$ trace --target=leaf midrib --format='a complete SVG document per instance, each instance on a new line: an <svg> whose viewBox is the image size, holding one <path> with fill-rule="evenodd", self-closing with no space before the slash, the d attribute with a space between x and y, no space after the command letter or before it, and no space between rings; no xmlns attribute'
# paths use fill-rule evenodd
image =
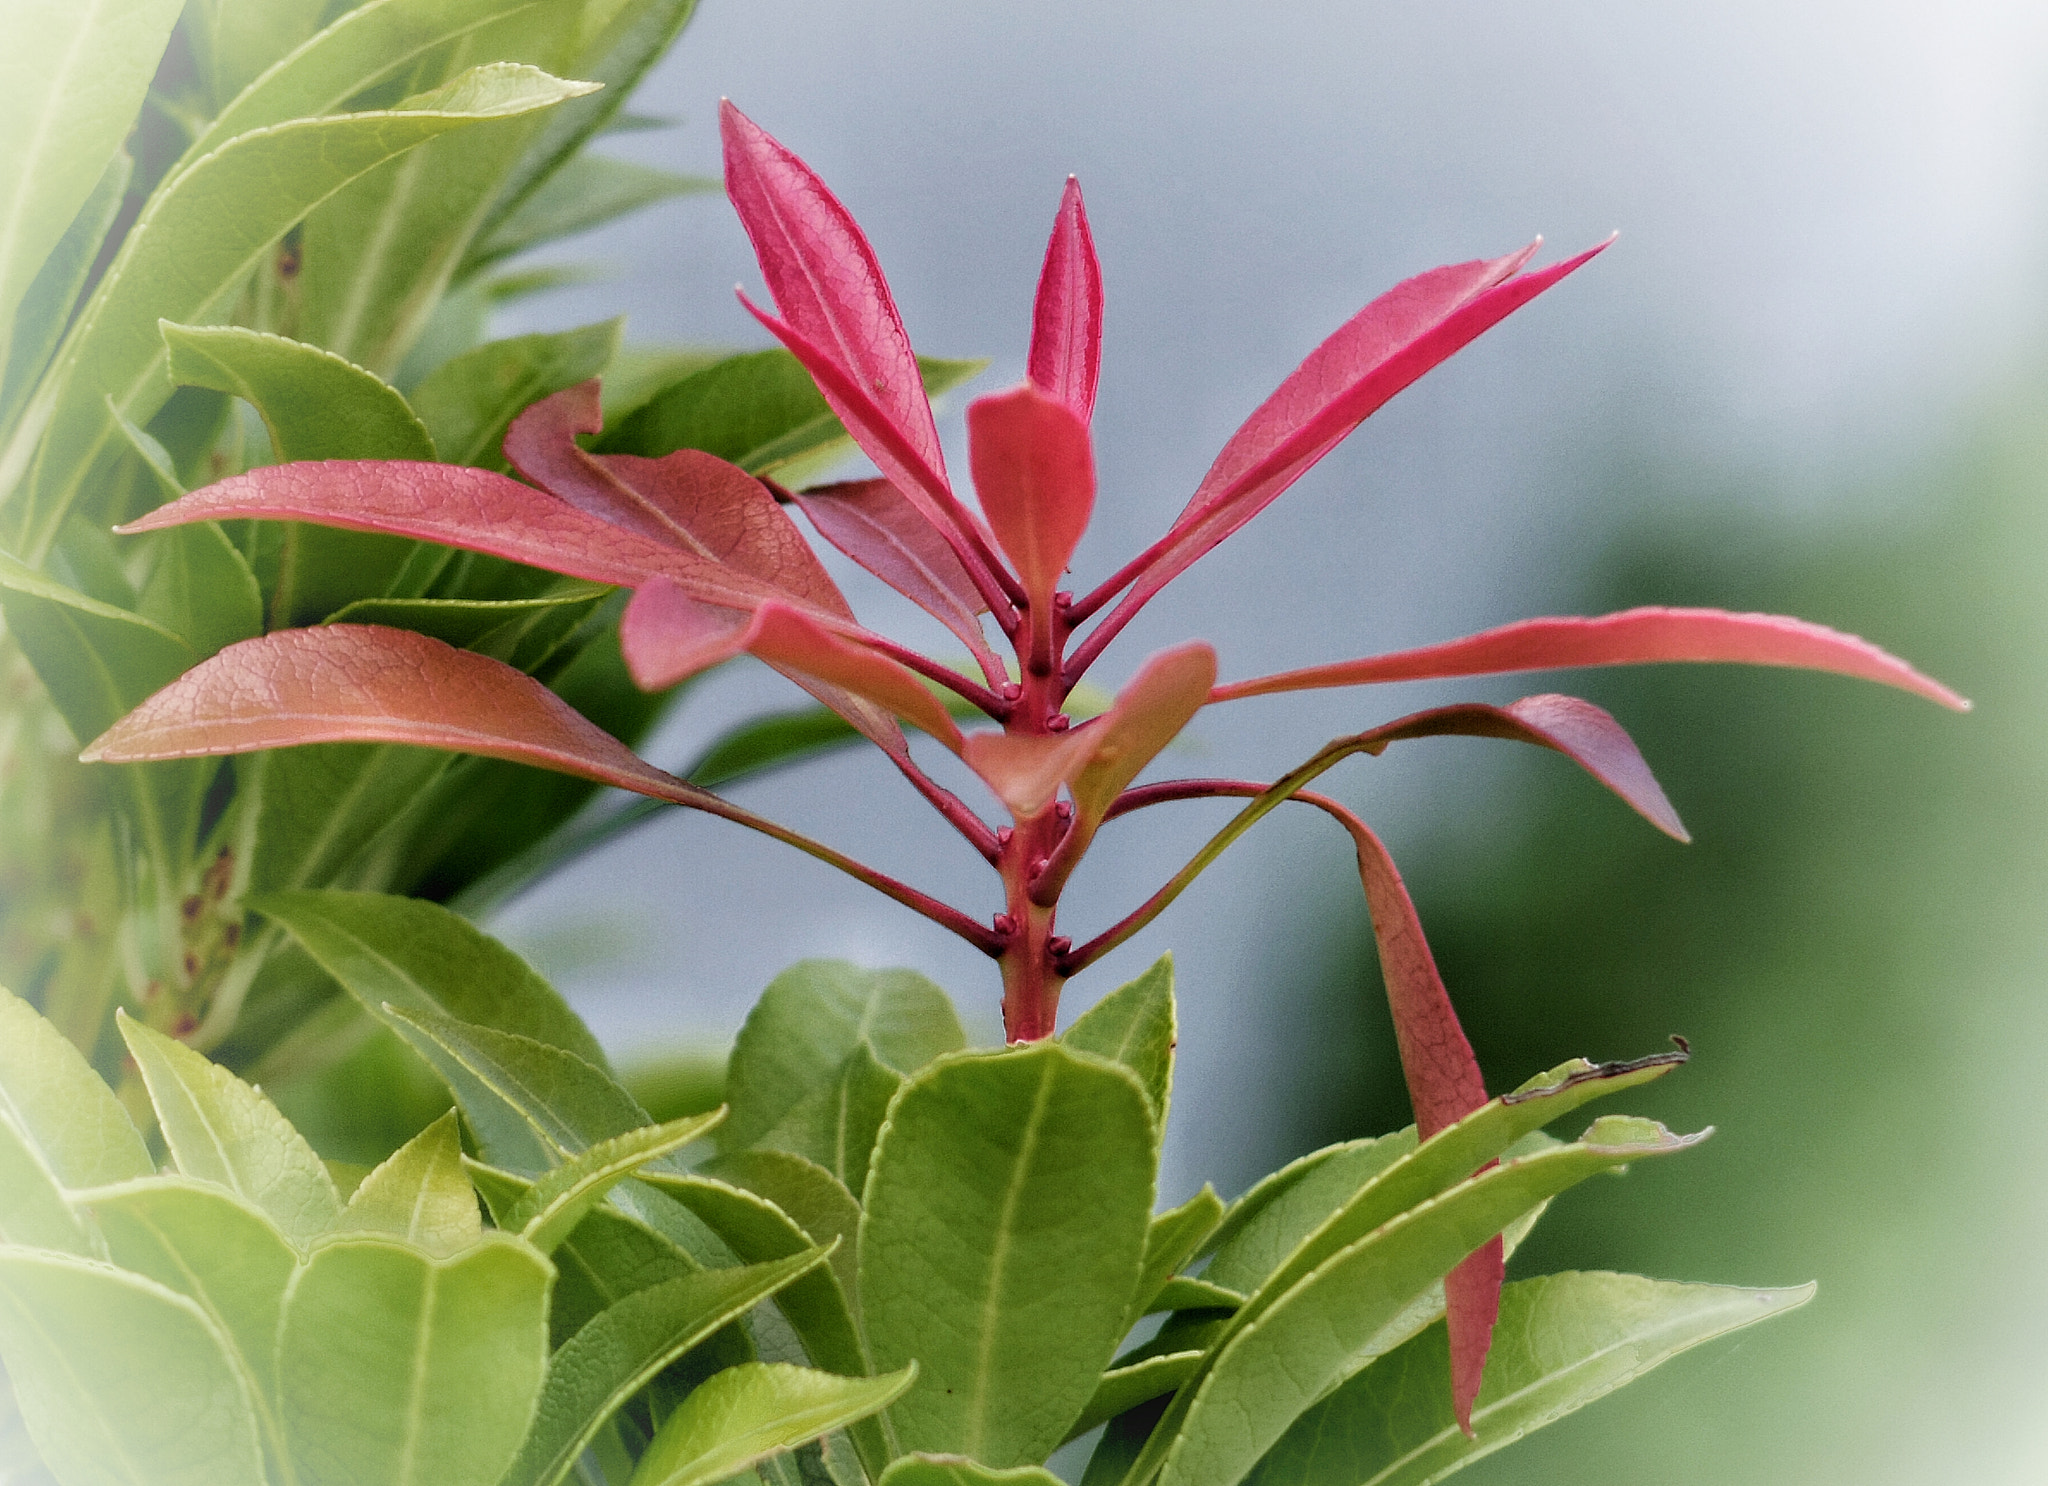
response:
<svg viewBox="0 0 2048 1486"><path fill-rule="evenodd" d="M1017 1206L1035 1157L1046 1107L1057 1070L1050 1063L1042 1070L1030 1115L1021 1128L1021 1142L1003 1200L989 1258L989 1281L983 1301L977 1342L967 1454L977 1458L982 1455L999 1318L1003 1309L1003 1271L1008 1261Z"/></svg>

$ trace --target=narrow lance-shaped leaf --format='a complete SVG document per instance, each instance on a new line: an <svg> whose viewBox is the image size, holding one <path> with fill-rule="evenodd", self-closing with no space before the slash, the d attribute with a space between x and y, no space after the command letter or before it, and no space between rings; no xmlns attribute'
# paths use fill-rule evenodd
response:
<svg viewBox="0 0 2048 1486"><path fill-rule="evenodd" d="M1091 419L1098 379L1103 317L1103 290L1101 274L1078 180L1069 176L1047 250L1035 297L1028 369L1031 382L1072 410L1085 424Z"/></svg>
<svg viewBox="0 0 2048 1486"><path fill-rule="evenodd" d="M1835 673L1897 687L1959 711L1969 707L1964 698L1865 640L1810 622L1784 616L1680 608L1644 607L1591 618L1573 616L1524 620L1441 644L1297 670L1219 687L1212 700L1219 701L1292 690L1545 669L1665 662L1715 662L1794 667Z"/></svg>
<svg viewBox="0 0 2048 1486"><path fill-rule="evenodd" d="M1059 1478L1039 1466L1023 1466L998 1470L960 1456L919 1453L897 1459L883 1474L877 1486L1058 1486Z"/></svg>
<svg viewBox="0 0 2048 1486"><path fill-rule="evenodd" d="M159 324L167 355L167 373L174 384L206 387L238 396L253 405L263 417L279 462L352 458L383 458L432 461L438 456L432 439L403 397L383 380L327 350L281 336L236 326L182 325L166 321Z"/></svg>
<svg viewBox="0 0 2048 1486"><path fill-rule="evenodd" d="M783 1451L880 1410L910 1386L917 1374L917 1364L873 1379L846 1378L786 1364L750 1363L723 1370L692 1391L657 1431L631 1477L630 1486L712 1486L766 1456Z"/></svg>
<svg viewBox="0 0 2048 1486"><path fill-rule="evenodd" d="M551 1253L612 1188L644 1166L709 1133L724 1116L724 1110L630 1131L598 1142L543 1176L506 1216L501 1226L514 1230L544 1253Z"/></svg>
<svg viewBox="0 0 2048 1486"><path fill-rule="evenodd" d="M475 1192L463 1168L458 1117L452 1109L369 1173L349 1199L336 1231L392 1233L436 1256L453 1255L481 1240L483 1231Z"/></svg>
<svg viewBox="0 0 2048 1486"><path fill-rule="evenodd" d="M1021 580L1030 605L1035 652L1050 661L1054 597L1092 513L1096 489L1088 423L1070 407L1028 382L1012 391L979 398L967 408L971 468L984 513Z"/></svg>
<svg viewBox="0 0 2048 1486"><path fill-rule="evenodd" d="M34 391L37 381L59 342L107 236L118 217L134 167L133 158L122 148L109 159L103 174L34 277L14 314L11 342L0 340L0 439L4 439Z"/></svg>

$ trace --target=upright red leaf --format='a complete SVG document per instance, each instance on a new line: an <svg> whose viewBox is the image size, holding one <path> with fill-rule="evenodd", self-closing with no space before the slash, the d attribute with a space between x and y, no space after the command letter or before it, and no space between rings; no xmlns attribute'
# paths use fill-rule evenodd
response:
<svg viewBox="0 0 2048 1486"><path fill-rule="evenodd" d="M974 733L966 738L961 756L1020 822L1033 818L1051 804L1059 790L1092 753L1098 741L1101 723L1099 718L1063 733L1049 734Z"/></svg>
<svg viewBox="0 0 2048 1486"><path fill-rule="evenodd" d="M1306 668L1220 687L1211 699L1219 702L1264 694L1316 688L1521 671L1658 662L1726 662L1813 669L1892 685L1960 711L1970 706L1966 699L1869 642L1817 624L1785 616L1729 613L1720 610L1643 607L1598 617L1558 617L1524 620L1438 645Z"/></svg>
<svg viewBox="0 0 2048 1486"><path fill-rule="evenodd" d="M967 408L971 469L985 515L1024 586L1036 631L1045 639L1044 652L1049 658L1053 598L1092 513L1096 485L1088 424L1072 408L1028 382L1010 391L979 398Z"/></svg>
<svg viewBox="0 0 2048 1486"><path fill-rule="evenodd" d="M1069 407L1085 424L1091 420L1098 379L1103 318L1103 289L1101 273L1078 180L1069 176L1043 263L1035 300L1028 366L1030 382Z"/></svg>

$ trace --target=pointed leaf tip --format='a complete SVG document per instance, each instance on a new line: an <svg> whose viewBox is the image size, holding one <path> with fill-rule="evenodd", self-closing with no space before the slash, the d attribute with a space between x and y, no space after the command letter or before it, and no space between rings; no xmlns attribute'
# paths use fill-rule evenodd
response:
<svg viewBox="0 0 2048 1486"><path fill-rule="evenodd" d="M1091 418L1098 381L1103 313L1103 289L1100 269L1078 179L1068 175L1036 292L1028 370L1031 382L1069 407L1085 423Z"/></svg>

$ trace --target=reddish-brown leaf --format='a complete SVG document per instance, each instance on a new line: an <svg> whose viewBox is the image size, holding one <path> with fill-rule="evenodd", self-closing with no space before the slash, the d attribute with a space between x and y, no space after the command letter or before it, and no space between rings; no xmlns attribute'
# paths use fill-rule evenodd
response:
<svg viewBox="0 0 2048 1486"><path fill-rule="evenodd" d="M1086 424L1092 417L1099 367L1103 317L1103 290L1101 274L1078 180L1069 176L1048 246L1035 298L1028 368L1030 381L1069 408Z"/></svg>
<svg viewBox="0 0 2048 1486"><path fill-rule="evenodd" d="M1446 1310L1454 1415L1463 1433L1472 1437L1471 1412L1483 1382L1484 1367L1499 1314L1505 1257L1503 1237L1496 1235L1452 1269L1445 1277Z"/></svg>
<svg viewBox="0 0 2048 1486"><path fill-rule="evenodd" d="M510 423L502 446L506 458L522 478L601 520L629 528L663 545L693 546L686 532L637 491L610 472L575 442L575 434L594 434L602 430L599 380L591 379L529 405Z"/></svg>
<svg viewBox="0 0 2048 1486"><path fill-rule="evenodd" d="M1092 513L1095 483L1088 424L1072 408L1028 382L1010 391L978 398L967 409L971 468L984 514L1025 588L1035 625L1049 635L1054 596Z"/></svg>
<svg viewBox="0 0 2048 1486"><path fill-rule="evenodd" d="M1035 735L983 732L967 736L962 757L1020 822L1035 817L1053 801L1059 789L1093 752L1100 724L1099 719L1062 733Z"/></svg>
<svg viewBox="0 0 2048 1486"><path fill-rule="evenodd" d="M1812 669L1869 680L1903 689L1960 711L1970 704L1956 693L1867 641L1814 623L1777 615L1728 613L1720 610L1644 607L1598 617L1557 617L1526 620L1433 646L1302 669L1220 687L1211 700L1222 701L1277 692L1372 683L1561 668L1659 662L1727 662Z"/></svg>
<svg viewBox="0 0 2048 1486"><path fill-rule="evenodd" d="M1078 824L1098 825L1117 795L1173 740L1207 701L1216 667L1215 649L1204 642L1191 642L1152 656L1118 694L1109 713L1087 725L1096 738L1085 762L1069 778Z"/></svg>
<svg viewBox="0 0 2048 1486"><path fill-rule="evenodd" d="M857 563L940 620L980 658L993 658L976 616L987 609L959 557L935 527L888 479L842 482L795 493L792 497L824 538Z"/></svg>

